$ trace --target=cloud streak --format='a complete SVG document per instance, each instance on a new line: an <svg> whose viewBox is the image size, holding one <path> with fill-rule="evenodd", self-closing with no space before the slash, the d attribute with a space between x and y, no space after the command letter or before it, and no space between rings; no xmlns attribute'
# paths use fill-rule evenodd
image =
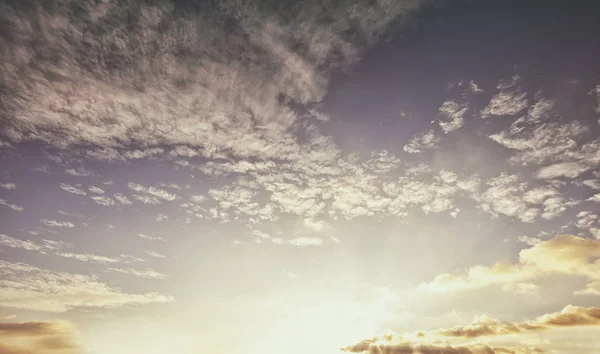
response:
<svg viewBox="0 0 600 354"><path fill-rule="evenodd" d="M161 303L173 301L172 297L154 293L138 294L125 293L102 282L96 276L52 271L39 268L23 263L16 263L0 261L0 286L3 290L0 294L0 306L48 312L64 312L70 309L80 307L99 307L112 308L132 304Z"/></svg>

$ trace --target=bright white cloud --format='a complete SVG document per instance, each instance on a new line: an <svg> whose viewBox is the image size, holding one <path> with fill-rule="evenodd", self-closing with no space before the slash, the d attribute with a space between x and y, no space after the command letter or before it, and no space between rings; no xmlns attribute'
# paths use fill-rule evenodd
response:
<svg viewBox="0 0 600 354"><path fill-rule="evenodd" d="M86 192L80 189L75 187L68 184L61 183L60 187L64 190L71 193L81 195L86 195Z"/></svg>
<svg viewBox="0 0 600 354"><path fill-rule="evenodd" d="M21 206L16 204L10 203L7 200L0 198L0 205L2 205L6 206L15 211L23 211L24 209L25 208Z"/></svg>
<svg viewBox="0 0 600 354"><path fill-rule="evenodd" d="M65 221L60 221L45 219L41 219L41 220L45 225L53 227L68 228L73 228L75 225L73 223Z"/></svg>
<svg viewBox="0 0 600 354"><path fill-rule="evenodd" d="M421 152L428 149L436 149L440 139L435 133L433 129L426 132L414 135L411 139L409 143L405 145L403 149L407 152L412 154Z"/></svg>

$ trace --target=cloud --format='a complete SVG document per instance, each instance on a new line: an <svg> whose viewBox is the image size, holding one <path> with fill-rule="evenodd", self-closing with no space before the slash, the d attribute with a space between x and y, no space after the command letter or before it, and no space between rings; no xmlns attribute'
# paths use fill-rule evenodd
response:
<svg viewBox="0 0 600 354"><path fill-rule="evenodd" d="M459 326L447 329L439 330L433 332L434 335L443 336L473 338L487 336L497 336L528 332L535 332L560 327L596 326L600 325L600 308L588 307L580 307L569 305L558 312L543 315L533 320L521 322L512 323L500 321L492 318L485 318L466 326Z"/></svg>
<svg viewBox="0 0 600 354"><path fill-rule="evenodd" d="M537 191L532 192L528 191L531 195L526 198L525 197L527 183L520 181L518 175L510 175L505 172L500 175L492 178L486 182L487 188L480 193L473 195L473 199L478 203L478 207L484 211L496 216L500 214L517 218L524 222L533 222L539 215L539 210L532 205L543 200L540 196L536 195Z"/></svg>
<svg viewBox="0 0 600 354"><path fill-rule="evenodd" d="M539 348L522 347L526 340L520 340L516 335L532 332L541 337L540 332L560 328L573 327L600 326L600 308L590 307L580 307L569 305L558 312L543 315L531 320L519 322L507 322L485 316L481 316L471 324L432 330L398 334L394 333L383 334L357 343L342 349L347 352L366 353L450 353L454 354L463 353L473 354L514 353L540 353L545 351ZM500 336L505 336L516 339L512 342L521 344L521 347L515 347L493 346L481 341ZM461 340L458 345L452 342ZM494 343L501 343L499 340Z"/></svg>
<svg viewBox="0 0 600 354"><path fill-rule="evenodd" d="M124 195L120 193L114 193L113 195L115 199L121 203L123 205L130 205L132 204L131 200Z"/></svg>
<svg viewBox="0 0 600 354"><path fill-rule="evenodd" d="M600 179L589 179L591 180L586 180L582 182L582 184L592 189L596 190L600 190Z"/></svg>
<svg viewBox="0 0 600 354"><path fill-rule="evenodd" d="M520 236L518 239L519 241L530 246L534 246L543 242L543 240L537 237L524 236Z"/></svg>
<svg viewBox="0 0 600 354"><path fill-rule="evenodd" d="M542 179L551 179L560 177L575 178L585 172L600 166L600 139L592 140L580 145L581 137L591 129L589 127L575 120L568 123L548 122L549 118L555 115L553 111L554 102L541 97L528 111L526 115L514 121L508 130L488 136L493 140L509 149L516 151L516 155L508 159L511 163L521 165L548 165L538 169L537 178Z"/></svg>
<svg viewBox="0 0 600 354"><path fill-rule="evenodd" d="M154 279L164 279L170 276L166 274L165 274L149 269L141 271L129 268L125 269L119 268L108 268L109 271L119 272L120 273L132 275L143 278Z"/></svg>
<svg viewBox="0 0 600 354"><path fill-rule="evenodd" d="M392 153L386 150L372 152L369 160L365 161L362 165L363 166L370 171L376 174L384 174L388 173L393 170L397 169L401 165L401 160L396 156Z"/></svg>
<svg viewBox="0 0 600 354"><path fill-rule="evenodd" d="M45 219L41 219L41 220L45 225L53 227L68 228L73 228L75 225L70 222L62 221L51 220Z"/></svg>
<svg viewBox="0 0 600 354"><path fill-rule="evenodd" d="M439 110L440 119L438 123L444 132L447 133L458 129L464 126L464 116L468 109L468 104L460 104L454 101L449 100L443 103Z"/></svg>
<svg viewBox="0 0 600 354"><path fill-rule="evenodd" d="M328 225L325 221L322 220L304 219L303 224L305 227L317 232L324 230Z"/></svg>
<svg viewBox="0 0 600 354"><path fill-rule="evenodd" d="M164 153L164 149L160 148L147 148L149 149L127 151L123 154L125 158L130 159L141 159L145 158L154 157L155 155L159 155Z"/></svg>
<svg viewBox="0 0 600 354"><path fill-rule="evenodd" d="M509 149L517 151L517 155L508 160L516 164L528 165L531 164L540 164L545 162L559 159L567 154L577 148L577 140L587 130L585 126L576 121L571 122L567 124L553 123L548 123L534 124L531 126L523 126L518 119L512 124L510 130L491 135L490 134L489 138Z"/></svg>
<svg viewBox="0 0 600 354"><path fill-rule="evenodd" d="M77 332L72 324L68 322L60 320L36 322L0 322L0 353L9 354L36 354L40 353L57 354L75 354L80 352L81 348L77 340Z"/></svg>
<svg viewBox="0 0 600 354"><path fill-rule="evenodd" d="M202 195L192 195L191 197L190 195L190 200L191 200L195 203L201 203L205 201L206 199L206 197Z"/></svg>
<svg viewBox="0 0 600 354"><path fill-rule="evenodd" d="M154 293L138 294L128 294L99 281L96 276L52 271L35 267L22 263L15 263L0 261L0 285L3 290L0 294L0 306L47 312L63 312L73 308L82 307L103 307L112 308L132 304L139 304L174 301L172 297Z"/></svg>
<svg viewBox="0 0 600 354"><path fill-rule="evenodd" d="M111 206L115 204L115 202L112 198L104 196L92 196L91 199L92 199L98 204L105 206Z"/></svg>
<svg viewBox="0 0 600 354"><path fill-rule="evenodd" d="M469 87L472 92L475 93L479 92L483 92L483 89L480 88L474 81L475 80L471 80L469 83Z"/></svg>
<svg viewBox="0 0 600 354"><path fill-rule="evenodd" d="M93 193L100 194L104 194L105 192L104 190L98 187L94 186L90 186L89 188L88 186L88 190Z"/></svg>
<svg viewBox="0 0 600 354"><path fill-rule="evenodd" d="M553 275L567 275L588 278L588 283L584 289L578 290L574 294L600 294L600 268L595 260L600 256L600 240L589 239L570 235L558 235L553 238L533 245L532 247L521 250L519 254L519 259L517 263L497 263L491 266L474 266L461 273L446 273L436 276L433 281L421 284L418 289L422 291L433 292L446 292L480 288L495 285L501 285L505 291L527 291L531 286L529 282Z"/></svg>
<svg viewBox="0 0 600 354"><path fill-rule="evenodd" d="M9 202L4 199L0 198L0 205L3 205L8 207L15 211L23 211L24 209L23 207L18 205L9 203Z"/></svg>
<svg viewBox="0 0 600 354"><path fill-rule="evenodd" d="M142 158L162 153L158 147L188 147L205 157L224 155L243 157L277 157L294 155L302 148L295 138L286 133L299 119L286 102L308 103L320 101L325 93L330 73L357 62L363 50L376 42L391 24L407 18L423 1L382 2L375 6L368 0L359 0L348 5L280 7L267 2L245 7L232 0L226 0L199 8L185 2L162 1L150 4L90 2L85 4L60 3L50 8L38 6L29 7L30 12L19 11L21 4L2 10L0 21L7 24L6 38L20 38L19 42L5 40L6 52L20 55L3 55L0 68L11 91L2 93L3 106L0 114L8 119L2 134L13 141L41 140L60 148L77 145L88 146L87 156L111 161ZM47 46L40 48L26 44L44 36ZM126 30L117 25L131 17L136 18ZM135 150L120 152L123 146L136 146ZM351 33L360 33L360 41ZM89 33L99 34L90 40ZM317 19L328 18L327 24Z"/></svg>
<svg viewBox="0 0 600 354"><path fill-rule="evenodd" d="M455 346L440 344L421 344L408 342L399 340L395 343L384 340L366 340L342 349L343 351L355 353L382 354L427 354L431 353L440 354L526 354L541 353L542 351L536 348L518 348L496 347L491 347L487 345L455 345Z"/></svg>
<svg viewBox="0 0 600 354"><path fill-rule="evenodd" d="M292 239L288 241L288 243L294 246L302 247L315 246L321 246L323 243L323 239L322 239L318 237L297 237L299 238Z"/></svg>
<svg viewBox="0 0 600 354"><path fill-rule="evenodd" d="M521 91L519 87L520 77L516 75L509 80L502 80L497 86L499 92L494 95L488 104L480 113L482 118L487 118L491 116L514 116L527 108L528 104L527 93Z"/></svg>
<svg viewBox="0 0 600 354"><path fill-rule="evenodd" d="M120 259L90 254L81 254L66 252L62 251L66 248L72 246L60 241L42 240L42 242L38 242L27 240L20 240L4 234L0 234L0 246L2 246L30 251L34 251L43 254L50 254L66 258L72 258L80 261L102 263L115 263L120 261Z"/></svg>
<svg viewBox="0 0 600 354"><path fill-rule="evenodd" d="M153 257L158 258L165 258L167 257L155 251L150 250L146 250L145 253Z"/></svg>
<svg viewBox="0 0 600 354"><path fill-rule="evenodd" d="M2 188L8 190L13 190L17 188L17 187L16 183L15 183L9 182L11 183L0 183L0 188Z"/></svg>
<svg viewBox="0 0 600 354"><path fill-rule="evenodd" d="M436 149L440 139L432 129L426 132L414 135L411 139L409 143L405 145L403 149L407 152L412 154L421 152L428 149Z"/></svg>
<svg viewBox="0 0 600 354"><path fill-rule="evenodd" d="M564 162L541 168L537 173L537 178L542 179L552 179L560 177L574 178L592 168L586 164L578 162Z"/></svg>
<svg viewBox="0 0 600 354"><path fill-rule="evenodd" d="M151 236L144 234L140 233L139 232L138 237L149 240L155 240L165 242L167 241L163 238L159 236Z"/></svg>
<svg viewBox="0 0 600 354"><path fill-rule="evenodd" d="M108 263L116 263L122 261L118 258L115 258L90 254L78 254L66 252L59 252L61 253L56 253L56 255L67 258L72 258L81 261L85 262Z"/></svg>
<svg viewBox="0 0 600 354"><path fill-rule="evenodd" d="M68 184L61 183L60 187L64 190L71 193L81 195L86 195L86 192L80 189L75 187Z"/></svg>
<svg viewBox="0 0 600 354"><path fill-rule="evenodd" d="M94 176L96 175L92 172L83 167L79 167L81 168L73 169L69 169L65 170L65 174L73 176L82 177L87 177Z"/></svg>
<svg viewBox="0 0 600 354"><path fill-rule="evenodd" d="M137 195L133 195L133 198L143 203L144 204L152 204L156 205L157 204L161 204L162 202L160 199L152 196L146 195L139 195L135 194Z"/></svg>
<svg viewBox="0 0 600 354"><path fill-rule="evenodd" d="M178 198L177 194L171 193L166 190L160 188L150 187L146 187L140 184L131 182L128 184L128 188L134 191L140 193L144 193L141 195L134 195L133 197L146 204L158 204L162 201L172 201Z"/></svg>

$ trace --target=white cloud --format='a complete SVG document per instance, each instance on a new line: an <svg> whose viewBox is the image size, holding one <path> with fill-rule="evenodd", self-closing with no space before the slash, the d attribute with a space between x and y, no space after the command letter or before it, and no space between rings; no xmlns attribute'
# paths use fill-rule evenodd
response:
<svg viewBox="0 0 600 354"><path fill-rule="evenodd" d="M167 257L155 251L149 250L148 250L144 252L146 253L146 254L156 258L165 258Z"/></svg>
<svg viewBox="0 0 600 354"><path fill-rule="evenodd" d="M297 154L303 148L287 132L299 119L294 111L281 101L281 97L303 104L320 101L325 94L330 71L350 66L359 59L363 47L376 42L389 25L420 5L423 1L387 2L372 7L371 1L359 0L345 11L338 11L336 6L323 8L299 7L272 7L268 4L247 7L228 2L221 6L235 8L237 25L230 29L220 11L188 11L184 17L175 17L173 8L143 4L135 8L119 3L85 4L76 22L70 17L76 5L62 2L49 12L42 9L35 19L3 13L0 19L10 30L10 35L23 39L8 44L7 50L35 60L26 61L9 58L2 63L2 72L7 73L6 84L13 88L1 113L14 119L9 120L6 129L14 140L43 140L60 149L77 145L96 146L86 151L86 156L111 161L142 158L164 153L158 145L177 155L183 155L186 148L205 157L223 156L272 158ZM124 33L108 19L116 12L122 13L133 10L143 15ZM33 48L26 44L43 34L54 54L53 61L35 54ZM83 41L85 31L120 34L98 37L92 42ZM364 45L359 46L347 32L354 29L362 33ZM140 56L139 48L162 48L151 56ZM61 73L60 85L47 79L46 72ZM121 152L116 149L124 143L142 148ZM328 25L316 20L323 16L329 19ZM128 90L134 81L140 88ZM89 57L101 58L90 62ZM176 42L177 46L164 45ZM182 6L176 2L171 7ZM242 58L240 52L249 54Z"/></svg>
<svg viewBox="0 0 600 354"><path fill-rule="evenodd" d="M323 230L329 225L324 221L322 220L304 219L303 224L305 227L318 232Z"/></svg>
<svg viewBox="0 0 600 354"><path fill-rule="evenodd" d="M164 279L168 277L169 277L169 275L152 270L151 269L143 270L142 271L129 268L125 269L121 268L108 268L109 271L119 272L120 273L132 275L143 278L154 279Z"/></svg>
<svg viewBox="0 0 600 354"><path fill-rule="evenodd" d="M162 203L161 199L158 198L153 196L147 195L139 195L135 194L134 196L133 194L133 198L145 204L160 204Z"/></svg>
<svg viewBox="0 0 600 354"><path fill-rule="evenodd" d="M148 148L150 149L138 150L134 150L128 151L123 154L124 157L128 159L140 159L152 157L164 153L164 150L161 148Z"/></svg>
<svg viewBox="0 0 600 354"><path fill-rule="evenodd" d="M318 237L299 237L294 239L288 240L288 243L294 246L302 247L315 246L321 246L323 243L323 239L322 239Z"/></svg>
<svg viewBox="0 0 600 354"><path fill-rule="evenodd" d="M497 86L499 92L494 95L486 107L480 112L483 119L493 115L496 116L513 116L521 112L527 108L528 104L527 93L521 91L518 85L520 80L519 76L515 75L509 80L502 80Z"/></svg>
<svg viewBox="0 0 600 354"><path fill-rule="evenodd" d="M63 221L50 220L46 219L41 219L41 220L45 225L54 227L69 228L73 228L74 226L75 225L69 222Z"/></svg>
<svg viewBox="0 0 600 354"><path fill-rule="evenodd" d="M430 149L436 149L440 139L432 129L426 132L414 135L411 139L409 143L404 146L404 151L411 153L419 153L425 150Z"/></svg>
<svg viewBox="0 0 600 354"><path fill-rule="evenodd" d="M113 308L131 304L160 303L173 301L172 297L154 293L138 294L128 294L99 281L96 276L59 272L38 268L22 263L15 263L0 261L0 284L3 290L0 294L0 306L38 311L53 312L64 312L72 308L85 307L100 307Z"/></svg>
<svg viewBox="0 0 600 354"><path fill-rule="evenodd" d="M0 183L0 188L6 189L7 190L13 190L17 188L17 187L16 183L8 182L10 183Z"/></svg>
<svg viewBox="0 0 600 354"><path fill-rule="evenodd" d="M473 195L473 199L478 203L478 207L484 211L496 216L499 214L517 218L524 222L532 222L538 217L540 212L533 202L544 200L539 196L545 193L541 190L535 190L525 197L527 183L520 181L518 175L502 174L489 180L486 184L488 187L478 194Z"/></svg>
<svg viewBox="0 0 600 354"><path fill-rule="evenodd" d="M94 176L94 173L90 171L83 167L79 167L81 168L73 169L69 169L65 170L65 174L73 176L82 177L87 177Z"/></svg>
<svg viewBox="0 0 600 354"><path fill-rule="evenodd" d="M10 203L4 199L0 198L0 205L3 205L8 207L15 211L23 211L24 209L22 206L15 204Z"/></svg>
<svg viewBox="0 0 600 354"><path fill-rule="evenodd" d="M600 179L589 179L591 180L586 180L582 182L583 184L584 185L592 189L596 190L600 190Z"/></svg>
<svg viewBox="0 0 600 354"><path fill-rule="evenodd" d="M205 201L206 199L206 197L202 195L192 195L191 197L190 195L190 200L191 200L195 203L201 203Z"/></svg>
<svg viewBox="0 0 600 354"><path fill-rule="evenodd" d="M523 127L515 125L516 121L508 132L502 132L488 136L493 140L502 145L510 149L517 151L517 155L509 160L516 164L528 165L531 164L539 164L549 161L568 158L569 152L577 149L577 139L588 129L580 123L576 121L567 124L551 123L536 124L531 127Z"/></svg>
<svg viewBox="0 0 600 354"><path fill-rule="evenodd" d="M464 126L464 116L468 109L468 104L460 104L454 101L449 100L443 103L439 109L439 113L440 117L439 124L443 131L446 133L456 130Z"/></svg>
<svg viewBox="0 0 600 354"><path fill-rule="evenodd" d="M80 189L70 185L69 184L61 183L60 188L66 191L75 194L82 195L86 196L86 192Z"/></svg>
<svg viewBox="0 0 600 354"><path fill-rule="evenodd" d="M104 194L105 192L104 190L98 187L94 186L90 186L89 188L88 186L88 190L93 193L100 194Z"/></svg>
<svg viewBox="0 0 600 354"><path fill-rule="evenodd" d="M140 184L131 182L128 184L128 188L136 192L144 193L147 198L141 197L143 198L138 198L136 194L133 197L145 203L150 204L159 204L157 203L151 203L153 202L148 203L142 200L151 200L158 201L162 200L167 201L172 201L178 198L177 194L171 193L166 190L158 188L152 187L146 187Z"/></svg>
<svg viewBox="0 0 600 354"><path fill-rule="evenodd" d="M153 240L165 242L167 241L163 238L159 236L151 236L144 234L140 233L139 232L138 237L149 240Z"/></svg>
<svg viewBox="0 0 600 354"><path fill-rule="evenodd" d="M584 172L590 169L590 167L582 163L578 162L564 162L544 167L538 170L536 177L540 179L552 179L560 177L573 178L577 177Z"/></svg>
<svg viewBox="0 0 600 354"><path fill-rule="evenodd" d="M475 93L479 92L483 92L483 88L482 90L472 79L469 83L469 87L471 91Z"/></svg>
<svg viewBox="0 0 600 354"><path fill-rule="evenodd" d="M523 243L529 246L534 246L543 242L543 241L541 238L528 236L521 236L518 238L519 242Z"/></svg>
<svg viewBox="0 0 600 354"><path fill-rule="evenodd" d="M42 240L42 242L38 242L27 240L21 240L0 233L0 245L7 247L22 249L28 251L34 251L43 254L50 254L61 257L68 258L72 258L80 261L102 263L115 263L120 261L121 259L91 254L81 254L66 252L63 250L66 248L71 247L71 245L60 241Z"/></svg>
<svg viewBox="0 0 600 354"><path fill-rule="evenodd" d="M123 205L130 205L132 204L131 200L128 199L127 196L124 195L120 193L114 193L113 195L116 200L118 201Z"/></svg>
<svg viewBox="0 0 600 354"><path fill-rule="evenodd" d="M104 196L92 196L91 199L92 199L98 204L105 206L111 206L115 204L115 202L112 198Z"/></svg>

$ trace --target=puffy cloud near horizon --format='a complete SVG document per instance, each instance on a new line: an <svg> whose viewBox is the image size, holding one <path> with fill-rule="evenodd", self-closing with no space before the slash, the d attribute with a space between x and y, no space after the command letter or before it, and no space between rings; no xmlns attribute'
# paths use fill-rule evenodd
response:
<svg viewBox="0 0 600 354"><path fill-rule="evenodd" d="M53 354L75 354L80 353L82 349L78 341L78 334L74 326L69 322L61 320L56 320L52 321L8 322L0 322L0 353L7 354L38 354L42 353Z"/></svg>
<svg viewBox="0 0 600 354"><path fill-rule="evenodd" d="M525 337L521 340L519 335L523 336L529 333L534 333L541 338L552 338L552 330L564 328L576 328L589 327L596 328L600 326L600 308L567 305L560 311L541 315L532 320L517 322L503 321L485 316L481 316L472 323L467 325L461 325L449 328L433 329L425 331L416 331L404 333L389 333L376 336L372 339L367 339L342 349L347 352L366 353L439 353L483 353L487 354L498 353L538 353L547 352L543 348L524 347ZM519 343L519 346L499 346L499 343ZM573 348L577 347L576 342L566 343ZM502 337L506 337L505 342L501 341Z"/></svg>
<svg viewBox="0 0 600 354"><path fill-rule="evenodd" d="M490 336L499 336L519 333L540 331L563 327L600 326L600 308L590 307L582 307L567 305L561 311L542 315L533 320L521 322L511 323L491 318L484 318L466 326L459 326L447 329L432 331L432 335L443 336L472 338Z"/></svg>
<svg viewBox="0 0 600 354"><path fill-rule="evenodd" d="M446 273L438 275L430 282L419 285L418 290L428 292L449 292L461 290L474 289L495 285L501 285L504 291L529 292L535 292L538 287L530 282L553 275L567 275L587 278L588 282L584 289L576 290L574 294L600 295L600 268L594 260L600 257L600 240L591 239L570 235L557 235L551 239L540 242L520 251L518 262L512 264L500 262L490 266L473 266L464 272L452 273Z"/></svg>

